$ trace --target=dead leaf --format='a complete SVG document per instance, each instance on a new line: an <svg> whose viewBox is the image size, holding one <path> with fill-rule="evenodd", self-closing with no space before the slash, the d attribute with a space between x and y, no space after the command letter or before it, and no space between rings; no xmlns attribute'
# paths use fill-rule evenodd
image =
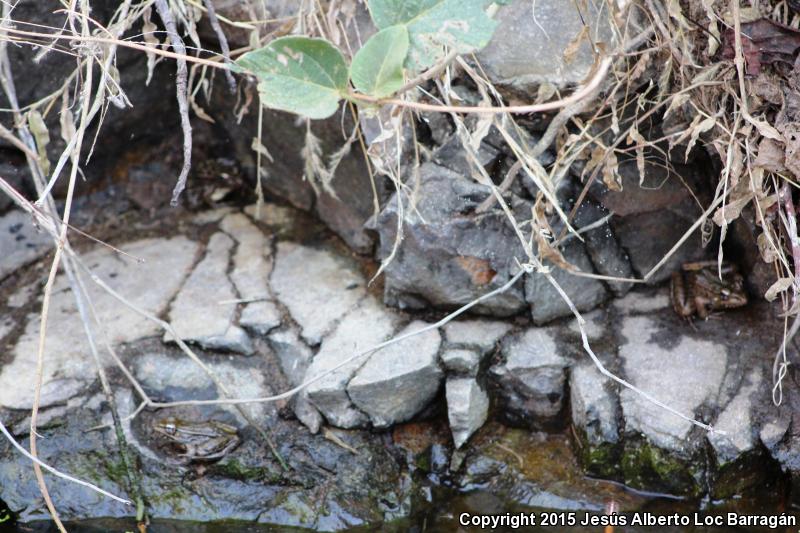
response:
<svg viewBox="0 0 800 533"><path fill-rule="evenodd" d="M746 64L746 73L754 77L761 72L762 65L783 62L793 65L795 57L800 46L800 31L765 18L752 22L741 24L741 35L742 51ZM735 33L733 28L729 27L723 34L722 58L727 59L735 59Z"/></svg>
<svg viewBox="0 0 800 533"><path fill-rule="evenodd" d="M636 145L635 149L636 155L637 167L641 181L645 175L645 167L644 148L647 142L643 136L639 132L635 127L631 129L627 139L628 145Z"/></svg>
<svg viewBox="0 0 800 533"><path fill-rule="evenodd" d="M800 123L794 122L790 122L782 125L781 130L783 134L785 145L785 154L784 166L797 177L800 177Z"/></svg>
<svg viewBox="0 0 800 533"><path fill-rule="evenodd" d="M786 277L779 279L769 287L764 296L767 301L774 301L778 294L786 290L792 286L794 279Z"/></svg>
<svg viewBox="0 0 800 533"><path fill-rule="evenodd" d="M470 256L461 256L454 258L459 266L470 275L472 283L477 286L482 286L490 283L495 277L497 272L492 269L488 260Z"/></svg>
<svg viewBox="0 0 800 533"><path fill-rule="evenodd" d="M771 245L770 240L765 233L760 233L757 238L757 244L762 260L766 263L774 263L779 257L779 252Z"/></svg>
<svg viewBox="0 0 800 533"><path fill-rule="evenodd" d="M772 139L764 138L759 144L756 158L754 162L754 167L759 167L772 172L781 172L786 169L784 160L785 156L784 148Z"/></svg>

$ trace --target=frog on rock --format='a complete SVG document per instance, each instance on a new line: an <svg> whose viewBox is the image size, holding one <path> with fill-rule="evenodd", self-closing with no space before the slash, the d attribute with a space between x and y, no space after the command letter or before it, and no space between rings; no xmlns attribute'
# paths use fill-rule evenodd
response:
<svg viewBox="0 0 800 533"><path fill-rule="evenodd" d="M241 441L236 427L218 421L198 422L190 422L173 417L169 417L164 419L156 421L152 427L155 432L166 437L173 446L179 453L182 464L187 464L193 461L214 461L222 458L238 446Z"/></svg>
<svg viewBox="0 0 800 533"><path fill-rule="evenodd" d="M671 298L673 307L678 315L685 318L695 315L706 320L712 311L736 308L746 305L748 301L744 286L744 282L735 265L723 261L719 272L717 261L705 261L684 264L681 271L673 273L671 283Z"/></svg>

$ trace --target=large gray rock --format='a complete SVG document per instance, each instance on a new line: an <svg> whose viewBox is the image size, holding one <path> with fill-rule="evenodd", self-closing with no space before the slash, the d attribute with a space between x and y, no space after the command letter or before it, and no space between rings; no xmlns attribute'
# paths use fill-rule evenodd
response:
<svg viewBox="0 0 800 533"><path fill-rule="evenodd" d="M169 314L170 322L177 335L184 341L196 343L204 347L237 352L249 355L253 353L253 345L248 335L236 322L236 305L229 302L237 298L234 286L227 274L228 265L234 243L232 239L223 233L214 233L209 241L204 258L198 263L172 303ZM164 338L168 341L174 340L171 333L167 333Z"/></svg>
<svg viewBox="0 0 800 533"><path fill-rule="evenodd" d="M442 338L436 329L408 338L377 351L369 359L357 372L348 385L347 392L354 404L369 416L374 427L386 427L409 420L430 402L439 390L443 374L438 365L438 353ZM417 331L428 325L424 322L414 321L398 334L398 336Z"/></svg>
<svg viewBox="0 0 800 533"><path fill-rule="evenodd" d="M420 182L415 206L406 205L407 195L401 195L404 204L403 239L396 254L385 269L385 301L391 305L416 308L429 304L441 308L458 307L505 284L517 270L516 258L522 260L524 252L504 213L490 213L477 217L469 215L489 193L487 188L445 168L427 162L419 168ZM395 241L400 211L396 194L380 214L375 224L380 236L379 258L385 261L391 254ZM475 311L505 316L518 313L527 307L520 284L475 307Z"/></svg>
<svg viewBox="0 0 800 533"><path fill-rule="evenodd" d="M620 346L619 354L625 375L632 384L647 392L679 412L692 417L705 402L716 401L725 377L727 362L727 350L723 343L683 336L667 347L657 340L658 335L664 331L653 318L636 316L623 318L620 334L627 340ZM683 454L697 448L700 443L686 439L694 426L689 422L658 406L626 387L620 395L627 433L643 435L649 442L659 448Z"/></svg>
<svg viewBox="0 0 800 533"><path fill-rule="evenodd" d="M312 345L318 344L322 339L347 312L354 308L366 294L364 279L354 266L347 263L345 259L325 250L320 250L289 242L280 242L277 247L274 270L270 281L272 290L280 302L287 307L288 311L301 328L302 337Z"/></svg>
<svg viewBox="0 0 800 533"><path fill-rule="evenodd" d="M19 210L13 210L0 217L0 250L2 250L3 256L0 262L0 281L20 268L42 257L53 245L52 237L46 232L36 227L32 217Z"/></svg>
<svg viewBox="0 0 800 533"><path fill-rule="evenodd" d="M583 467L592 474L604 477L615 477L618 473L621 438L620 431L620 421L621 415L618 395L611 380L601 374L593 363L586 363L572 367L570 374L570 403L572 422L575 433L581 444L578 448Z"/></svg>
<svg viewBox="0 0 800 533"><path fill-rule="evenodd" d="M553 330L542 328L532 328L505 341L502 348L503 361L491 367L489 373L493 396L498 405L501 418L515 426L539 428L556 422L565 402L566 370L569 361L560 355L555 340Z"/></svg>
<svg viewBox="0 0 800 533"><path fill-rule="evenodd" d="M446 395L448 410L448 418L455 447L460 448L467 442L474 432L478 430L485 422L488 416L489 398L486 392L474 378L455 378L447 378L446 387Z"/></svg>
<svg viewBox="0 0 800 533"><path fill-rule="evenodd" d="M451 348L443 351L441 355L441 361L447 371L451 373L473 376L477 375L482 358L482 354L474 349L458 348Z"/></svg>
<svg viewBox="0 0 800 533"><path fill-rule="evenodd" d="M157 316L161 315L187 275L198 248L198 244L183 237L169 239L148 239L120 245L130 256L144 260L139 262L117 255L104 246L83 255L84 262L99 278L134 304ZM95 380L96 370L73 295L68 289L66 277L62 275L56 279L50 305L45 350L45 362L41 405L44 407L65 401ZM11 351L11 359L0 369L0 405L10 408L30 409L32 404L39 339L39 314L31 314L21 336ZM112 346L159 334L158 325L121 304L118 300L93 284L86 284L98 317L102 317L103 331L94 333L100 347L103 336Z"/></svg>
<svg viewBox="0 0 800 533"><path fill-rule="evenodd" d="M607 50L613 50L617 45L618 33L613 19L606 4L576 4L559 0L538 0L534 3L526 0L516 0L509 5L501 8L495 17L499 24L490 43L477 54L477 60L493 83L511 88L526 95L535 95L539 84L548 84L560 87L580 83L590 74L596 62L591 43L598 43ZM579 45L573 56L567 53L569 49L585 27L591 28L589 34Z"/></svg>
<svg viewBox="0 0 800 533"><path fill-rule="evenodd" d="M571 316L572 312L566 302L543 274L535 272L526 276L525 287L526 298L531 306L532 318L536 324L543 324L562 317ZM550 273L579 311L587 311L596 307L608 298L608 291L602 282L595 279L575 275L547 262L545 266L551 267ZM582 243L574 239L570 239L561 248L562 255L571 264L586 273L593 273L594 269Z"/></svg>
<svg viewBox="0 0 800 533"><path fill-rule="evenodd" d="M376 345L390 337L396 329L399 318L387 310L372 297L366 297L357 308L344 317L333 332L323 342L306 373L306 381L315 378L342 364L346 360L361 351ZM365 357L348 363L310 385L306 390L311 401L332 425L344 428L360 427L366 424L369 420L366 414L355 407L347 391L347 385L365 361Z"/></svg>
<svg viewBox="0 0 800 533"><path fill-rule="evenodd" d="M754 419L757 415L757 407L764 388L763 369L755 367L747 375L746 382L741 386L738 392L719 415L714 425L715 431L708 434L707 439L714 450L717 461L721 464L729 463L754 450L759 445L757 427Z"/></svg>

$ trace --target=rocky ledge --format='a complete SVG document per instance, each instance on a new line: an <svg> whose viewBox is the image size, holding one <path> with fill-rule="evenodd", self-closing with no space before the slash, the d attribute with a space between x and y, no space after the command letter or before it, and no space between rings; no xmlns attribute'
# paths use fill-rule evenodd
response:
<svg viewBox="0 0 800 533"><path fill-rule="evenodd" d="M779 410L770 397L772 353L782 333L760 319L770 314L758 305L687 323L672 312L664 288L637 289L585 317L584 332L603 366L683 414L714 427L709 433L604 376L586 354L577 322L571 318L536 327L529 318L499 320L461 316L438 329L429 327L439 316L420 316L386 306L369 280L375 266L356 259L322 229L298 231L295 219L303 214L268 203L260 211L221 209L170 222L172 235L113 242L127 257L101 245L82 251L82 262L130 303L172 325L169 332L86 279L100 325L95 333L100 346L109 346L149 398L161 402L214 399L225 393L242 398L264 398L310 381L303 391L289 400L231 405L183 405L128 416L143 399L107 350L101 350L151 516L202 520L230 518L331 530L403 518L430 499L430 491L445 479L464 492L487 487L525 505L591 509L603 504L595 488L560 496L529 467L531 442L560 442L561 454L570 448L559 434L567 426L583 472L639 489L694 497L709 493L715 499L737 496L784 471L800 475L795 459L800 442L789 414L799 398L790 390ZM39 429L41 457L55 466L122 494L129 489L82 323L65 276L58 277L51 302ZM0 373L0 403L4 421L23 442L27 436L35 370L42 286L49 244L24 217L12 211L0 218L0 241L4 245L0 340L6 349ZM46 512L29 465L4 441L0 447L0 498L24 519L43 517ZM218 455L198 447L176 451L175 442L156 430L171 418L178 424L227 424L236 428L237 441ZM52 494L64 519L130 515L130 510L58 479L49 479ZM191 346L206 369L192 362L176 344L176 335ZM269 438L289 467L284 468L268 450ZM401 335L403 340L355 357Z"/></svg>

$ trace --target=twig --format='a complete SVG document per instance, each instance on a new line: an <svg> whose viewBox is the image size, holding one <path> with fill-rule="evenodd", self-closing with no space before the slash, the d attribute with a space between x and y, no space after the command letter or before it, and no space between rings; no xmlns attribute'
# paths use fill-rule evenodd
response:
<svg viewBox="0 0 800 533"><path fill-rule="evenodd" d="M218 39L221 51L226 63L231 63L230 50L227 39L220 25L215 9L213 0L204 0L204 4L206 8L210 24ZM229 69L224 71L229 89L231 93L236 93L236 82L230 70Z"/></svg>
<svg viewBox="0 0 800 533"><path fill-rule="evenodd" d="M187 55L185 46L177 31L175 22L166 0L155 0L155 5L158 13L163 22L173 48L178 52L176 76L176 96L178 104L183 138L183 163L178 180L173 190L171 201L173 207L178 205L178 200L181 193L185 188L191 166L192 138L192 130L189 115L188 88L187 84L188 72L186 59Z"/></svg>

